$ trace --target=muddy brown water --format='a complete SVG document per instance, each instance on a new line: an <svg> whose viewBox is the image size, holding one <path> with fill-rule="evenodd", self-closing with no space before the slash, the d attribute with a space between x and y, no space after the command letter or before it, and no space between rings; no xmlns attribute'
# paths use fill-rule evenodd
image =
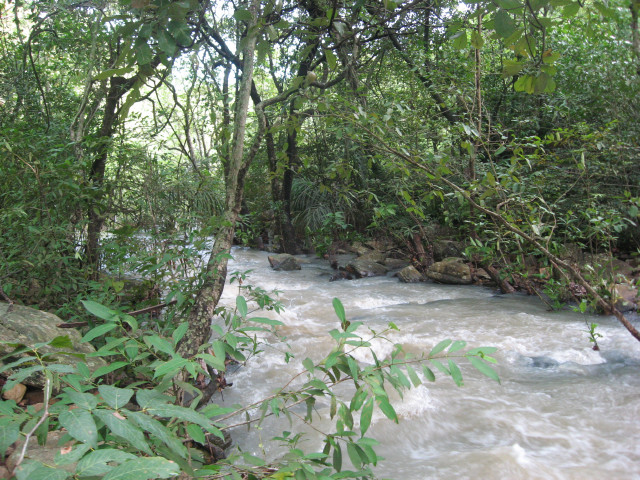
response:
<svg viewBox="0 0 640 480"><path fill-rule="evenodd" d="M376 450L383 458L374 471L378 477L405 480L457 478L492 479L640 479L640 346L613 317L586 317L569 311L549 312L539 299L520 295L502 296L487 288L431 284L403 284L391 276L329 283L331 271L326 261L301 255L302 271L276 272L269 268L266 252L234 248L230 270L249 271L247 282L267 290L278 289L285 311L279 315L255 313L281 320L280 334L285 336L295 358L285 363L283 344L274 344L228 376L235 386L224 391L224 401L218 395L212 401L224 405L252 402L265 398L303 369L301 362L307 357L320 362L335 344L327 331L340 326L332 306L333 297L341 298L350 321L359 321L379 332L392 321L401 330L387 335L394 342L402 343L409 352L427 352L442 339L465 340L469 347L494 346L499 349L496 355L501 384L495 383L460 361L465 383L460 388L444 376L406 392L403 399L393 396L400 423L395 425L376 410L368 435L381 441ZM267 419L259 428L238 428L232 431L236 446L268 460L277 459L286 449L269 439L286 431L308 431L299 447L308 452L322 450L319 434L303 426L292 424L284 417ZM329 431L329 405L319 400L313 426L322 431ZM600 352L591 349L584 321L598 323ZM233 306L238 291L236 283L227 286L222 301ZM376 340L373 346L379 358L391 353L392 344ZM357 357L362 363L371 360L365 352Z"/></svg>

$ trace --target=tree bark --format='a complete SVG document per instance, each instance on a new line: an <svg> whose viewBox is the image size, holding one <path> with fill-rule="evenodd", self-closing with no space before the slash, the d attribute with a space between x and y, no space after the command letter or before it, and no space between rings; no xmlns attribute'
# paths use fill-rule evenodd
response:
<svg viewBox="0 0 640 480"><path fill-rule="evenodd" d="M196 296L194 305L188 317L188 330L178 346L177 353L186 358L197 354L200 347L210 341L212 318L224 288L227 271L228 257L233 241L236 223L241 209L245 177L248 167L257 150L256 146L260 141L260 131L251 152L245 156L244 151L248 106L250 102L253 77L255 49L258 32L256 27L258 14L259 0L252 0L249 9L253 17L247 28L247 35L244 40L242 67L242 74L236 104L231 150L228 162L228 173L226 177L226 196L223 226L217 234L205 272L205 281Z"/></svg>

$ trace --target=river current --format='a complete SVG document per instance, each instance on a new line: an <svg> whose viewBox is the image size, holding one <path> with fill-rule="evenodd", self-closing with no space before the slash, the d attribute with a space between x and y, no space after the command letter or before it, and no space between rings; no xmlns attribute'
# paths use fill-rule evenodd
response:
<svg viewBox="0 0 640 480"><path fill-rule="evenodd" d="M227 377L234 385L212 400L222 405L245 404L265 398L303 369L301 362L307 357L317 362L326 357L335 343L327 331L340 326L331 302L334 297L340 298L350 321L359 321L379 332L392 321L399 329L387 335L393 342L402 343L408 352L427 352L442 339L465 340L470 348L495 345L499 385L460 360L465 385L457 387L452 380L436 371L437 381L406 391L404 398L392 397L400 422L395 425L376 409L368 435L382 442L375 450L383 457L374 471L378 477L400 480L451 479L640 479L640 346L613 317L587 317L568 311L550 312L539 299L520 295L505 296L485 287L440 285L435 283L403 284L395 277L378 277L347 281L328 282L332 272L327 262L311 256L299 256L301 271L280 272L270 269L266 252L234 248L228 271L250 271L245 282L269 290L278 289L285 312L254 315L274 317L286 324L279 328L295 357L286 363L281 343L272 346ZM286 451L276 443L268 440L285 430L294 431L300 426L290 425L287 419L270 417L258 428L237 428L231 432L235 442L244 450L272 461ZM600 351L593 351L589 342L585 321L598 323ZM312 430L299 446L308 452L322 450L320 439ZM322 430L329 418L329 406L319 402L313 425ZM234 306L237 283L227 285L221 302ZM373 344L379 359L391 353L392 345L381 341ZM357 359L368 362L367 354Z"/></svg>

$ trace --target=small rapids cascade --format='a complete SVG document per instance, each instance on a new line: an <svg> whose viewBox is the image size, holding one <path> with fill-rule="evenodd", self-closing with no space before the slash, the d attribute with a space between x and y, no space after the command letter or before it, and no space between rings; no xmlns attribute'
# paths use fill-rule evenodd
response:
<svg viewBox="0 0 640 480"><path fill-rule="evenodd" d="M598 323L600 352L591 348L584 316L570 311L550 312L539 299L520 295L503 296L486 287L438 285L433 283L405 284L390 276L346 281L328 282L332 271L327 262L311 256L299 256L303 270L288 272L271 270L266 252L236 248L228 271L250 271L245 282L269 290L278 290L284 313L260 312L286 324L278 329L295 357L285 362L284 344L276 344L227 375L233 386L212 401L226 406L251 403L267 397L304 369L301 362L307 357L318 362L327 356L335 344L327 332L340 326L331 304L334 297L341 299L349 321L360 321L375 331L383 331L391 321L400 329L386 335L395 343L403 343L406 351L428 353L441 339L466 340L468 347L495 346L500 385L460 360L465 385L458 388L450 378L436 372L436 383L427 382L392 399L401 422L394 424L376 409L367 435L381 441L376 453L383 458L374 471L378 477L405 480L456 478L499 479L640 479L640 344L612 317L586 317L587 323ZM317 432L292 424L283 416L267 418L260 427L240 427L231 431L236 446L268 460L276 459L287 450L271 439L286 430L308 432L298 447L308 452L323 448ZM318 402L313 424L320 432L329 423L329 405ZM237 283L227 285L221 302L230 306L236 304ZM380 341L372 346L379 358L390 354L394 345ZM371 360L363 354L359 360L367 362Z"/></svg>

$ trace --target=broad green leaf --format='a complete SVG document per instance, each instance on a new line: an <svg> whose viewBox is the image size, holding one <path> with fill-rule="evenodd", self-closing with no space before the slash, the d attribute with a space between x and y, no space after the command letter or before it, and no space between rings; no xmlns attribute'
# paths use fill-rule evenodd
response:
<svg viewBox="0 0 640 480"><path fill-rule="evenodd" d="M326 49L324 51L327 62L327 66L328 65L330 70L335 70L337 65L337 58L333 52L332 50Z"/></svg>
<svg viewBox="0 0 640 480"><path fill-rule="evenodd" d="M453 43L453 48L460 50L467 48L467 35L466 31L462 30L457 33L452 37Z"/></svg>
<svg viewBox="0 0 640 480"><path fill-rule="evenodd" d="M160 29L157 36L158 40L158 45L161 50L169 57L174 56L176 52L176 42L171 33L164 29Z"/></svg>
<svg viewBox="0 0 640 480"><path fill-rule="evenodd" d="M92 448L90 445L83 443L78 443L72 446L70 451L60 449L56 453L54 459L56 465L67 465L72 463L76 463Z"/></svg>
<svg viewBox="0 0 640 480"><path fill-rule="evenodd" d="M104 375L112 372L116 370L125 366L129 365L129 362L121 361L119 362L115 362L111 364L100 367L93 372L92 379L96 379Z"/></svg>
<svg viewBox="0 0 640 480"><path fill-rule="evenodd" d="M503 68L502 73L503 77L515 76L524 68L525 64L520 62L516 60L505 59L503 62Z"/></svg>
<svg viewBox="0 0 640 480"><path fill-rule="evenodd" d="M187 331L189 326L187 322L184 322L178 326L174 331L172 334L173 344L174 348L175 348L182 338L183 338Z"/></svg>
<svg viewBox="0 0 640 480"><path fill-rule="evenodd" d="M168 29L176 43L181 46L185 47L191 44L191 31L189 26L185 20L174 20L169 21L168 25Z"/></svg>
<svg viewBox="0 0 640 480"><path fill-rule="evenodd" d="M111 321L114 317L118 316L118 312L110 309L99 303L89 300L84 300L82 302L86 310L95 316L102 319L107 321Z"/></svg>
<svg viewBox="0 0 640 480"><path fill-rule="evenodd" d="M302 365L306 368L305 369L311 373L313 373L313 372L315 368L313 361L309 358L307 357L302 361Z"/></svg>
<svg viewBox="0 0 640 480"><path fill-rule="evenodd" d="M448 351L448 353L453 353L460 350L466 346L466 342L465 341L457 340L451 346ZM494 176L489 172L488 171L487 176L491 175L491 179ZM495 179L491 182L495 184Z"/></svg>
<svg viewBox="0 0 640 480"><path fill-rule="evenodd" d="M450 373L453 379L457 386L459 386L459 387L463 385L463 380L461 372L459 368L455 362L452 361L454 360L449 359L448 364Z"/></svg>
<svg viewBox="0 0 640 480"><path fill-rule="evenodd" d="M135 448L149 455L153 454L147 443L144 435L140 429L127 419L118 413L110 410L101 409L94 411L94 415L104 422L114 435L118 436L130 443Z"/></svg>
<svg viewBox="0 0 640 480"><path fill-rule="evenodd" d="M347 450L349 458L354 466L359 469L362 465L362 460L359 454L357 445L351 442L347 442Z"/></svg>
<svg viewBox="0 0 640 480"><path fill-rule="evenodd" d="M66 348L71 349L73 348L73 344L70 339L68 335L63 335L65 336L58 336L53 339L49 343L50 346L56 348Z"/></svg>
<svg viewBox="0 0 640 480"><path fill-rule="evenodd" d="M378 399L378 403L379 407L384 414L388 418L398 424L398 418L394 408L389 402L387 398L382 397Z"/></svg>
<svg viewBox="0 0 640 480"><path fill-rule="evenodd" d="M15 423L11 423L8 418L2 418L0 421L0 458L3 458L6 451L18 438L20 434L20 430L19 425Z"/></svg>
<svg viewBox="0 0 640 480"><path fill-rule="evenodd" d="M483 374L499 383L500 381L498 374L487 364L481 359L477 357L468 357L470 362L477 370Z"/></svg>
<svg viewBox="0 0 640 480"><path fill-rule="evenodd" d="M125 389L112 386L108 385L100 385L98 389L103 398L108 405L117 410L125 406L130 400L134 393L134 390L130 389Z"/></svg>
<svg viewBox="0 0 640 480"><path fill-rule="evenodd" d="M207 441L205 436L201 428L197 425L193 424L189 424L186 428L187 432L192 439L202 445L206 445Z"/></svg>
<svg viewBox="0 0 640 480"><path fill-rule="evenodd" d="M184 459L188 458L189 453L187 449L177 436L163 424L159 421L142 412L128 412L128 418L134 421L142 429L150 433L152 437L156 438L163 442L174 452Z"/></svg>
<svg viewBox="0 0 640 480"><path fill-rule="evenodd" d="M90 452L79 461L76 469L76 473L81 476L100 476L105 474L112 470L115 467L107 464L112 462L116 463L120 463L137 458L136 456L130 453L115 449L101 449Z"/></svg>
<svg viewBox="0 0 640 480"><path fill-rule="evenodd" d="M167 354L171 356L175 356L175 352L174 348L171 343L164 338L163 338L155 334L148 336L144 337L144 340L147 345L152 346L157 350Z"/></svg>
<svg viewBox="0 0 640 480"><path fill-rule="evenodd" d="M238 313L242 318L246 318L248 311L246 300L243 296L240 295L236 297L236 307L238 311Z"/></svg>
<svg viewBox="0 0 640 480"><path fill-rule="evenodd" d="M15 469L14 473L17 480L63 480L69 477L70 473L61 469L57 469L46 466L39 461L31 460L27 460Z"/></svg>
<svg viewBox="0 0 640 480"><path fill-rule="evenodd" d="M60 413L58 418L60 425L65 428L72 437L79 441L87 444L93 447L97 446L97 428L92 416L88 411L78 408Z"/></svg>
<svg viewBox="0 0 640 480"><path fill-rule="evenodd" d="M121 76L125 75L134 71L134 67L130 66L118 68L112 69L108 69L101 72L94 77L93 78L94 81L99 81L107 79L113 76Z"/></svg>
<svg viewBox="0 0 640 480"><path fill-rule="evenodd" d="M197 424L198 425L222 439L224 439L224 436L218 428L214 426L211 420L194 410L187 408L169 404L165 404L163 405L152 405L147 408L148 413L161 417L175 418Z"/></svg>
<svg viewBox="0 0 640 480"><path fill-rule="evenodd" d="M103 480L145 480L169 478L180 474L180 469L177 464L164 458L156 457L141 457L126 462L111 470L108 474L103 477Z"/></svg>
<svg viewBox="0 0 640 480"><path fill-rule="evenodd" d="M429 356L432 356L437 354L441 352L445 349L450 345L452 341L449 339L445 339L437 344L434 348L430 351Z"/></svg>
<svg viewBox="0 0 640 480"><path fill-rule="evenodd" d="M81 342L89 342L94 339L105 335L112 330L119 326L114 322L110 322L97 326L90 330L82 337Z"/></svg>
<svg viewBox="0 0 640 480"><path fill-rule="evenodd" d="M98 403L96 396L90 393L82 393L74 390L68 387L65 391L71 401L77 406L85 410L92 410L96 408Z"/></svg>
<svg viewBox="0 0 640 480"><path fill-rule="evenodd" d="M338 472L340 472L342 467L342 452L340 444L336 442L334 445L334 449L333 453L332 462L333 468Z"/></svg>
<svg viewBox="0 0 640 480"><path fill-rule="evenodd" d="M276 326L281 326L285 324L281 321L262 317L254 317L246 319L248 320L248 321Z"/></svg>
<svg viewBox="0 0 640 480"><path fill-rule="evenodd" d="M247 22L251 22L253 18L252 14L249 10L243 9L239 9L235 11L233 15L236 20Z"/></svg>
<svg viewBox="0 0 640 480"><path fill-rule="evenodd" d="M511 36L516 30L516 26L514 21L509 14L504 9L499 9L494 18L494 27L496 32L499 36L503 38L507 38Z"/></svg>
<svg viewBox="0 0 640 480"><path fill-rule="evenodd" d="M575 2L563 8L562 16L565 18L570 18L575 16L578 12L580 8L580 3L576 2Z"/></svg>
<svg viewBox="0 0 640 480"><path fill-rule="evenodd" d="M432 359L429 361L439 370L443 373L447 375L451 375L450 371L440 362L438 360Z"/></svg>
<svg viewBox="0 0 640 480"><path fill-rule="evenodd" d="M471 45L476 49L481 49L484 44L484 39L483 39L481 34L477 30L473 30L471 36Z"/></svg>
<svg viewBox="0 0 640 480"><path fill-rule="evenodd" d="M154 377L155 378L167 375L173 375L179 371L186 366L190 361L181 357L178 357L166 362L161 363L159 366L155 368Z"/></svg>
<svg viewBox="0 0 640 480"><path fill-rule="evenodd" d="M332 303L333 303L334 310L338 318L341 322L341 323L345 323L346 321L346 315L344 307L342 303L339 298L334 298Z"/></svg>
<svg viewBox="0 0 640 480"><path fill-rule="evenodd" d="M364 436L370 425L372 417L373 412L374 402L373 398L369 398L366 402L362 410L360 420L360 424L361 436Z"/></svg>
<svg viewBox="0 0 640 480"><path fill-rule="evenodd" d="M415 387L419 386L422 382L415 371L411 365L406 366L409 377L411 380L414 386Z"/></svg>

